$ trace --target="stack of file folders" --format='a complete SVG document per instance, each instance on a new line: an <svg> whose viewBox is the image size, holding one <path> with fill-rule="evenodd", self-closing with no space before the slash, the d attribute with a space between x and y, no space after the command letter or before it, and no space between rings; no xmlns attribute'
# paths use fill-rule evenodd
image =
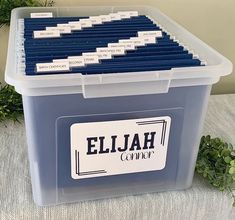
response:
<svg viewBox="0 0 235 220"><path fill-rule="evenodd" d="M147 71L168 70L172 68L197 66L204 65L196 56L165 31L161 26L157 24L150 18L144 15L136 15L127 17L106 20L99 22L99 16L94 17L92 24L92 17L65 17L43 18L26 18L20 21L20 25L22 33L21 44L22 42L21 53L22 67L27 75L55 74L64 73L99 74ZM44 33L49 35L45 37Z"/></svg>

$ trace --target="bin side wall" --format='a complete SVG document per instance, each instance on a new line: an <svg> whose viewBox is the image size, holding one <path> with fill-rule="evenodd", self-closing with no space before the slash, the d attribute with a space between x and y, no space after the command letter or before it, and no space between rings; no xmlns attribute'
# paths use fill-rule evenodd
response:
<svg viewBox="0 0 235 220"><path fill-rule="evenodd" d="M30 165L34 198L35 202L40 205L45 205L84 200L148 192L182 189L190 186L193 176L195 163L198 150L198 145L207 105L209 95L211 89L211 85L198 86L171 88L167 94L160 94L102 98L84 99L81 94L46 96L23 97L24 108ZM167 164L164 170L128 175L130 174L107 177L109 179L93 178L81 183L74 181L67 176L65 168L69 166L69 162L65 155L69 155L69 138L64 125L68 125L67 118L71 122L78 117L85 115L109 115L107 114L122 115L124 120L134 116L138 117L169 116L173 119L170 133L167 157ZM58 123L61 118L66 118Z"/></svg>

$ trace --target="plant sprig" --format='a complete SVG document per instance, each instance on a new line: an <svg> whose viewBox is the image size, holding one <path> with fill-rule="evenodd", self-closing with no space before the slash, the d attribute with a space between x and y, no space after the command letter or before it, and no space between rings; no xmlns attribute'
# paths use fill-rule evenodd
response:
<svg viewBox="0 0 235 220"><path fill-rule="evenodd" d="M235 208L235 196L233 192L235 184L235 151L232 145L227 143L223 141L219 138L213 138L209 135L201 137L201 139L198 156L196 166L196 172L208 180L209 183L221 191L225 191L226 190L231 193L233 200L233 205Z"/></svg>
<svg viewBox="0 0 235 220"><path fill-rule="evenodd" d="M8 119L15 121L19 121L20 117L24 116L23 115L23 108L22 99L21 95L15 92L14 87L13 87L9 85L1 86L0 84L0 122L2 122Z"/></svg>
<svg viewBox="0 0 235 220"><path fill-rule="evenodd" d="M39 0L0 0L0 28L5 25L9 25L10 23L10 18L12 9L19 7L44 7L48 6L49 7L54 5L54 1L52 0L41 1Z"/></svg>

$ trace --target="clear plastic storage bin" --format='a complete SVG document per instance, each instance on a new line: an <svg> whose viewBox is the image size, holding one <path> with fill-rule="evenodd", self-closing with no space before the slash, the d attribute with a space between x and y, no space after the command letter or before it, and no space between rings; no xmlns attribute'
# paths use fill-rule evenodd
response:
<svg viewBox="0 0 235 220"><path fill-rule="evenodd" d="M96 7L46 8L20 8L13 10L11 20L9 43L5 78L7 83L11 84L23 96L23 100L33 194L36 205L48 205L128 195L171 190L181 190L191 186L202 128L212 84L218 82L221 77L232 72L232 63L155 8L141 6L119 7L106 6ZM85 75L78 73L29 76L25 75L21 60L19 39L21 35L18 20L29 17L31 12L52 12L55 17L78 16L92 16L127 10L134 10L150 17L183 46L198 56L207 65L191 67L172 68L168 70L127 72Z"/></svg>

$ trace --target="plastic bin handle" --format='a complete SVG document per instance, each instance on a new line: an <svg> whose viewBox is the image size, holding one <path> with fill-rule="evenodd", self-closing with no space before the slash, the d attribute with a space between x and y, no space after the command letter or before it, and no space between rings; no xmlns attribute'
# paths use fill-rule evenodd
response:
<svg viewBox="0 0 235 220"><path fill-rule="evenodd" d="M90 76L92 75L86 75L82 76L82 90L84 98L112 97L117 96L139 95L150 94L167 93L169 89L170 84L172 77L172 70L168 70L166 71L162 71L160 72L154 71L146 73L147 72L139 73L141 72L135 73L126 73L112 74L96 75Z"/></svg>

